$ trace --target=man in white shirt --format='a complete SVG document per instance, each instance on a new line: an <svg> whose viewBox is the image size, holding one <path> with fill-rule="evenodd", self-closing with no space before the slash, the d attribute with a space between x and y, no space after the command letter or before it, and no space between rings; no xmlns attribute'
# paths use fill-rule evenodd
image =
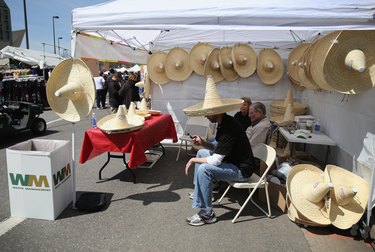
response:
<svg viewBox="0 0 375 252"><path fill-rule="evenodd" d="M98 109L103 108L105 108L106 93L105 84L105 80L103 77L103 72L100 72L100 76L96 77L94 77L94 80L96 88L96 104ZM100 106L100 102L101 104L103 106Z"/></svg>
<svg viewBox="0 0 375 252"><path fill-rule="evenodd" d="M254 148L257 144L261 143L265 143L269 129L271 125L270 121L269 120L266 116L266 108L264 104L260 102L255 102L250 106L249 111L249 115L251 119L251 126L246 129L246 134L249 140L251 147Z"/></svg>

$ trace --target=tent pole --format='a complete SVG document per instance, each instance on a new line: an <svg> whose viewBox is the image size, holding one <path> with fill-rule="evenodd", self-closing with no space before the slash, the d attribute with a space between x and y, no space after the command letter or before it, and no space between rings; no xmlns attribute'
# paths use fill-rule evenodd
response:
<svg viewBox="0 0 375 252"><path fill-rule="evenodd" d="M73 121L72 126L72 176L73 174L72 182L73 200L73 204L72 208L75 209L76 209L76 168L75 151L75 124Z"/></svg>

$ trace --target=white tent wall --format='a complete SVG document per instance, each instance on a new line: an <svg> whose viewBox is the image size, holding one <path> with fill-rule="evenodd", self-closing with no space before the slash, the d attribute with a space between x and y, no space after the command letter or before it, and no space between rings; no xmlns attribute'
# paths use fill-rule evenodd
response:
<svg viewBox="0 0 375 252"><path fill-rule="evenodd" d="M278 1L270 0L255 1L249 0L235 0L231 1L215 0L166 1L143 0L141 5L135 5L129 0L119 0L72 10L72 26L73 38L72 42L73 56L78 57L116 60L137 63L145 63L151 51L161 50L167 52L177 45L188 51L199 41L211 43L216 47L227 45L231 46L238 42L249 43L258 50L262 48L276 47L284 60L284 76L276 85L270 86L262 84L256 74L248 78L229 83L224 81L217 84L221 97L234 97L249 96L254 101L263 101L269 109L270 101L284 99L288 89L292 87L286 74L287 53L302 40L309 42L321 33L335 30L364 29L375 29L375 4L373 0L318 0L314 1L304 0L299 1L291 0ZM352 156L357 156L362 148L362 142L366 132L375 133L374 104L373 99L375 91L372 89L363 94L353 95L341 102L343 95L333 92L307 90L300 92L293 91L295 99L308 105L311 113L321 120L323 130L339 144L332 148L329 162L352 170ZM190 78L183 82L171 82L162 86L153 85L152 98L153 108L173 115L176 122L177 131L187 120L181 109L203 100L205 79L193 73ZM317 153L324 153L323 148L310 148ZM102 38L82 36L83 33ZM130 49L118 50L125 47Z"/></svg>

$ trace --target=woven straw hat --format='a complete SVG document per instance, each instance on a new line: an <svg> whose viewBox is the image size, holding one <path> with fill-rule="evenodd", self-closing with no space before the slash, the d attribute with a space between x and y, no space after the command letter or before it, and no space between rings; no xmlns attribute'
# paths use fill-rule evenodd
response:
<svg viewBox="0 0 375 252"><path fill-rule="evenodd" d="M204 101L190 107L183 109L184 113L189 116L203 116L214 115L232 111L240 108L244 101L241 99L231 99L233 98L221 99L217 90L216 85L211 75L207 76L205 94Z"/></svg>
<svg viewBox="0 0 375 252"><path fill-rule="evenodd" d="M307 59L307 55L310 48L308 47L305 51L304 53L299 60L298 65L297 72L300 83L300 85L305 87L306 88L310 89L315 90L319 89L319 87L314 81L309 74L307 64L308 66Z"/></svg>
<svg viewBox="0 0 375 252"><path fill-rule="evenodd" d="M292 122L294 120L295 116L293 108L293 102L287 105L284 115L278 116L270 116L270 121L276 122L279 126L285 126Z"/></svg>
<svg viewBox="0 0 375 252"><path fill-rule="evenodd" d="M284 68L282 60L280 56L275 50L268 48L264 48L260 50L258 57L257 73L259 77L263 84L271 85L275 84L282 78L283 74Z"/></svg>
<svg viewBox="0 0 375 252"><path fill-rule="evenodd" d="M136 115L127 115L126 105L120 105L116 114L112 114L104 117L98 121L97 126L100 129L104 132L108 134L112 134L121 133L137 130L141 128L143 126L144 122L144 118L140 116Z"/></svg>
<svg viewBox="0 0 375 252"><path fill-rule="evenodd" d="M160 115L161 111L156 110L152 110L148 108L146 99L144 98L146 97L142 98L140 105L140 107L137 111L136 110L137 114L144 116L153 115Z"/></svg>
<svg viewBox="0 0 375 252"><path fill-rule="evenodd" d="M219 57L220 51L218 48L214 48L210 53L205 63L204 70L204 75L206 76L211 75L215 83L217 83L223 80L224 78L221 72L220 67L220 62Z"/></svg>
<svg viewBox="0 0 375 252"><path fill-rule="evenodd" d="M170 80L167 76L165 70L165 63L167 55L167 53L163 52L156 52L151 55L147 62L147 69L149 76L149 77L154 83L159 84L165 84L169 82Z"/></svg>
<svg viewBox="0 0 375 252"><path fill-rule="evenodd" d="M193 70L190 66L189 59L189 55L184 49L179 47L176 47L169 51L167 55L165 62L165 71L167 76L170 80L177 81L183 81L187 79L191 74Z"/></svg>
<svg viewBox="0 0 375 252"><path fill-rule="evenodd" d="M309 47L310 44L308 43L302 43L297 46L291 51L289 55L288 60L287 70L289 78L295 83L300 86L300 83L298 73L298 66L299 60L303 54L305 50Z"/></svg>
<svg viewBox="0 0 375 252"><path fill-rule="evenodd" d="M129 106L129 108L127 114L130 115L138 115L144 117L145 119L149 119L151 116L152 115L146 112L147 113L138 113L137 109L136 111L136 106L134 102L131 102Z"/></svg>
<svg viewBox="0 0 375 252"><path fill-rule="evenodd" d="M291 89L289 89L286 96L285 100L280 100L272 101L270 107L270 114L271 116L280 115L284 115L288 104L293 104L293 111L295 115L302 115L306 113L307 109L307 105L299 103L293 101L293 94Z"/></svg>
<svg viewBox="0 0 375 252"><path fill-rule="evenodd" d="M255 72L257 63L257 56L255 51L252 47L247 44L243 44L239 43L239 44L234 45L232 49L232 53L233 67L234 69L240 77L245 78L249 77Z"/></svg>
<svg viewBox="0 0 375 252"><path fill-rule="evenodd" d="M326 207L327 206L325 198L327 198L328 193L332 186L330 183L325 182L324 177L324 173L318 168L309 164L300 164L293 167L289 173L287 179L287 191L291 201L299 212L311 221L323 225L327 225L331 224L329 217L329 212Z"/></svg>
<svg viewBox="0 0 375 252"><path fill-rule="evenodd" d="M329 49L324 60L323 73L329 86L342 93L356 94L357 93L363 92L375 86L375 52L374 47L375 35L375 31L356 30L350 31L348 30L340 32L336 39Z"/></svg>
<svg viewBox="0 0 375 252"><path fill-rule="evenodd" d="M213 46L207 43L198 42L193 48L192 48L189 54L189 59L191 68L198 74L203 76L204 74L204 66L209 54L214 48Z"/></svg>
<svg viewBox="0 0 375 252"><path fill-rule="evenodd" d="M90 112L94 103L96 91L91 72L87 66L82 60L75 58L70 58L59 63L52 72L47 84L46 91L48 102L51 108L57 115L66 120L72 122L77 122L83 119L85 119Z"/></svg>
<svg viewBox="0 0 375 252"><path fill-rule="evenodd" d="M335 165L326 165L325 174L331 181L334 187L330 194L331 196L330 218L333 225L341 229L347 229L358 222L362 216L366 208L370 193L370 186L366 180L351 172Z"/></svg>
<svg viewBox="0 0 375 252"><path fill-rule="evenodd" d="M219 56L220 70L225 80L230 81L235 81L239 76L235 70L234 71L232 56L232 47L222 47L220 50Z"/></svg>

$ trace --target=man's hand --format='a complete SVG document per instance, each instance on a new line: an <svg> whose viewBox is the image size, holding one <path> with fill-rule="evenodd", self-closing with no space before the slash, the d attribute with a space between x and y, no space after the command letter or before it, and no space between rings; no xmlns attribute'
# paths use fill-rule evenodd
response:
<svg viewBox="0 0 375 252"><path fill-rule="evenodd" d="M185 170L185 174L187 177L188 174L188 170L189 172L190 167L194 166L194 162L193 159L195 158L191 158L186 165Z"/></svg>

